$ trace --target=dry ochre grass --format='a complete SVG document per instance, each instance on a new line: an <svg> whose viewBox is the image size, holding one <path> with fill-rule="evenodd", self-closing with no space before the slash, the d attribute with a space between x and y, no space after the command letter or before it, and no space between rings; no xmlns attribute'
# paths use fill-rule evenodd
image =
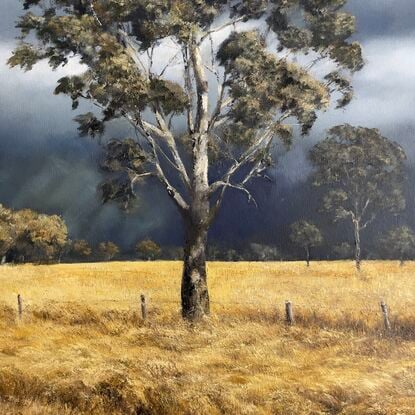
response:
<svg viewBox="0 0 415 415"><path fill-rule="evenodd" d="M303 263L209 263L209 281L212 303L212 317L196 326L181 321L178 301L181 267L179 262L144 262L34 266L2 266L0 273L0 413L13 415L126 414L160 415L203 414L340 414L401 415L415 414L415 263L408 263L402 268L396 262L365 262L361 276L356 275L352 262L318 262L307 269ZM379 302L383 298L390 307L392 332L385 334ZM287 298L293 302L296 325L289 328L284 322L284 302ZM149 316L146 322L140 321L139 295L145 292L149 302ZM23 320L17 321L16 293L21 293L24 303Z"/></svg>

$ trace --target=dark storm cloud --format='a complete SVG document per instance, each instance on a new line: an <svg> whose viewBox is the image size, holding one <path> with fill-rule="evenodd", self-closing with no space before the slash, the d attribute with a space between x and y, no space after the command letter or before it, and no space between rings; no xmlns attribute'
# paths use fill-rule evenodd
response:
<svg viewBox="0 0 415 415"><path fill-rule="evenodd" d="M373 37L398 37L412 35L415 31L415 2L412 0L350 0L346 8L357 16L358 32L358 37L366 39Z"/></svg>
<svg viewBox="0 0 415 415"><path fill-rule="evenodd" d="M59 71L51 72L44 63L27 73L6 67L5 62L11 52L17 32L14 28L14 23L21 12L21 3L15 0L0 0L0 202L16 208L29 207L42 211L63 214L73 236L87 238L94 242L111 238L128 249L139 238L150 236L165 244L179 244L182 236L180 220L164 192L154 182L146 186L140 208L134 214L126 215L114 206L101 206L96 189L102 178L97 166L100 151L96 143L76 137L76 125L72 120L74 114L66 97L54 96L53 91L57 79L65 74L83 70L74 62ZM296 140L291 151L279 159L276 167L270 171L275 183L265 183L260 186L252 185L259 207L255 208L240 194L230 191L223 209L211 233L212 238L219 241L245 244L249 241L263 241L269 243L285 243L288 224L300 217L316 217L318 200L308 181L310 167L307 161L307 152L311 145L324 136L324 131L330 126L345 122L379 128L387 136L400 142L411 158L415 159L414 133L415 83L415 44L414 40L415 0L351 0L347 7L357 16L358 30L356 38L363 43L366 67L354 76L355 99L345 111L330 111L321 115L310 137ZM116 124L109 129L116 135L129 134L128 128Z"/></svg>

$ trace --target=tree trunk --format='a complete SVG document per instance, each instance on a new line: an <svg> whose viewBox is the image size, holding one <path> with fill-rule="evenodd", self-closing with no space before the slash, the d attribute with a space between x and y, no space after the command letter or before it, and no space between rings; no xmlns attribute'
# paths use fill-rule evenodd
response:
<svg viewBox="0 0 415 415"><path fill-rule="evenodd" d="M307 267L309 267L310 263L310 251L309 247L304 248L306 249L306 259Z"/></svg>
<svg viewBox="0 0 415 415"><path fill-rule="evenodd" d="M359 272L361 268L361 251L360 230L360 225L359 221L355 220L354 222L354 226L355 246L355 260L356 268Z"/></svg>
<svg viewBox="0 0 415 415"><path fill-rule="evenodd" d="M186 237L184 249L184 260L181 291L182 311L183 318L190 320L199 320L210 313L209 297L207 284L206 257L207 230L206 226L201 226L190 219L186 224Z"/></svg>
<svg viewBox="0 0 415 415"><path fill-rule="evenodd" d="M207 137L204 135L197 135L194 140L194 145L193 152L194 162L192 182L191 201L188 212L184 213L185 230L184 261L181 292L182 308L182 315L185 319L192 320L199 320L210 313L208 289L207 284L206 261L206 249L208 229L211 222L210 211L208 176Z"/></svg>

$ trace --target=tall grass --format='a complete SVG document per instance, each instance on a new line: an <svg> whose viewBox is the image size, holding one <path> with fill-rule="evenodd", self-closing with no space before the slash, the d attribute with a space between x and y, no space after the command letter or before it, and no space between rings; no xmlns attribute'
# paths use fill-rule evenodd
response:
<svg viewBox="0 0 415 415"><path fill-rule="evenodd" d="M0 267L0 413L29 415L40 414L144 414L148 415L211 414L415 414L415 263L400 268L398 262L365 262L362 274L356 275L352 262L314 262L309 269L302 263L210 263L208 272L213 315L197 326L183 322L179 316L180 262L159 262ZM383 298L390 307L393 331L385 333L379 304ZM284 322L284 302L287 298L293 302L296 325L289 328ZM140 318L139 297L143 291L149 300L149 317L144 323ZM22 294L24 305L23 320L17 321L16 293Z"/></svg>

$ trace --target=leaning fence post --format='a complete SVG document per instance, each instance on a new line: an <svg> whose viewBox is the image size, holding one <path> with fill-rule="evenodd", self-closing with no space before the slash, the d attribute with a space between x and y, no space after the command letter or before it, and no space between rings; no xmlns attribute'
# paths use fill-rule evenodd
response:
<svg viewBox="0 0 415 415"><path fill-rule="evenodd" d="M387 305L384 301L381 301L380 306L381 306L381 310L383 314L385 329L389 331L390 329L391 331L391 324L389 318L388 306Z"/></svg>
<svg viewBox="0 0 415 415"><path fill-rule="evenodd" d="M141 309L142 319L145 320L146 320L147 316L147 307L146 298L144 294L141 294L140 299L141 297Z"/></svg>
<svg viewBox="0 0 415 415"><path fill-rule="evenodd" d="M294 325L294 321L293 310L291 301L287 300L285 303L286 321L289 325Z"/></svg>
<svg viewBox="0 0 415 415"><path fill-rule="evenodd" d="M17 297L18 313L19 320L23 319L22 318L23 310L22 298L20 294L18 294Z"/></svg>

